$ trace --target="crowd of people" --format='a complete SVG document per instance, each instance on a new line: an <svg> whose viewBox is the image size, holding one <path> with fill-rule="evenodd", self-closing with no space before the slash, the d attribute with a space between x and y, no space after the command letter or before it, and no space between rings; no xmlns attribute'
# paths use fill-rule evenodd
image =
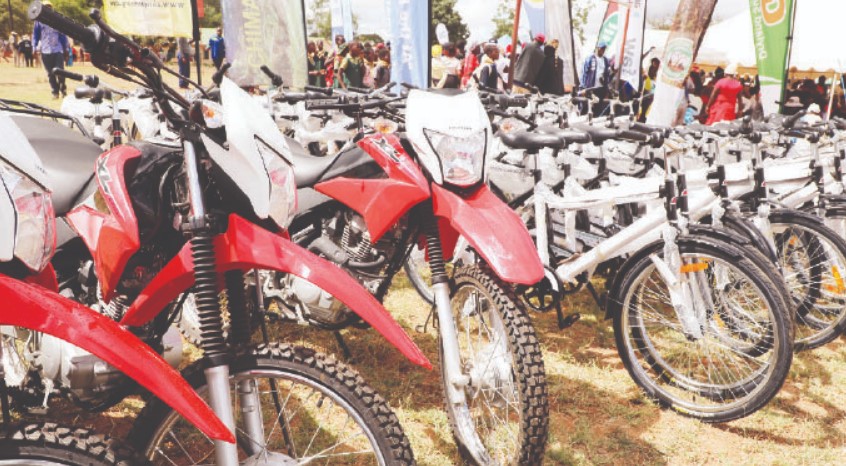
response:
<svg viewBox="0 0 846 466"><path fill-rule="evenodd" d="M308 79L309 85L318 87L347 88L378 88L390 83L391 67L391 56L390 43L379 43L355 41L347 42L345 36L338 34L335 38L330 51L322 40L309 41L307 45L308 73Z"/></svg>

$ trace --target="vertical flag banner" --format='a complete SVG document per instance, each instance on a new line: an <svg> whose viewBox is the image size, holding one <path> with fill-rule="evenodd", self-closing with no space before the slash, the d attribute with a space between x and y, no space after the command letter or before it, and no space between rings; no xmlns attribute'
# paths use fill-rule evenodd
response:
<svg viewBox="0 0 846 466"><path fill-rule="evenodd" d="M783 101L784 81L789 49L789 37L792 33L791 19L793 16L794 0L750 0L750 7L758 70L761 87L761 101L765 114L775 113L779 112L779 102Z"/></svg>
<svg viewBox="0 0 846 466"><path fill-rule="evenodd" d="M529 27L532 37L536 36L538 34L546 34L544 0L524 0L522 3L529 25Z"/></svg>
<svg viewBox="0 0 846 466"><path fill-rule="evenodd" d="M618 64L620 71L620 76L621 80L627 82L636 90L640 88L641 75L641 57L643 53L644 36L644 32L646 17L646 0L630 0L628 27L624 44L622 58Z"/></svg>
<svg viewBox="0 0 846 466"><path fill-rule="evenodd" d="M627 7L615 2L609 2L606 11L597 39L597 45L601 42L607 43L607 47L605 55L614 65L615 69L619 69L620 64L619 60L623 46L624 32L626 25Z"/></svg>
<svg viewBox="0 0 846 466"><path fill-rule="evenodd" d="M571 5L570 0L545 0L545 34L548 42L554 39L559 41L558 54L563 63L564 75L564 86L573 86L577 85L577 76L576 72L572 25L571 20Z"/></svg>
<svg viewBox="0 0 846 466"><path fill-rule="evenodd" d="M684 109L684 82L695 58L705 32L710 22L717 0L681 0L677 8L670 33L665 46L660 72L657 82L654 100L648 118L648 123L662 125L675 125L681 121Z"/></svg>
<svg viewBox="0 0 846 466"><path fill-rule="evenodd" d="M191 0L170 0L166 2L140 2L133 0L104 0L104 14L109 25L119 33L130 35L153 36L193 37L193 18Z"/></svg>
<svg viewBox="0 0 846 466"><path fill-rule="evenodd" d="M408 83L423 88L429 87L429 25L430 21L429 0L395 0L390 3L391 43L391 80L397 83Z"/></svg>
<svg viewBox="0 0 846 466"><path fill-rule="evenodd" d="M307 82L307 66L306 41L303 6L301 1L255 0L227 0L222 2L223 26L226 39L227 58L233 65L228 74L240 86L249 86L269 83L269 79L260 70L261 65L267 65L270 69L283 78L285 85L297 88L303 88Z"/></svg>
<svg viewBox="0 0 846 466"><path fill-rule="evenodd" d="M333 38L338 35L343 35L348 43L352 41L354 33L353 28L351 0L330 0L331 29Z"/></svg>

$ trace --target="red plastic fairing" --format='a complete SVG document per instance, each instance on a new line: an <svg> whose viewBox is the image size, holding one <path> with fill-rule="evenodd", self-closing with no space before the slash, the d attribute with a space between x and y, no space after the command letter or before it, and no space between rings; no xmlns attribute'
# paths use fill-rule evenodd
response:
<svg viewBox="0 0 846 466"><path fill-rule="evenodd" d="M58 283L56 274L52 264L48 264L42 271L37 274L31 275L24 279L25 282L37 285L51 291L58 292Z"/></svg>
<svg viewBox="0 0 846 466"><path fill-rule="evenodd" d="M228 232L215 238L215 246L218 272L257 269L274 270L292 274L308 280L336 297L380 333L414 363L430 369L432 365L406 333L393 319L377 300L349 275L333 264L316 256L287 239L263 229L235 215L230 215ZM193 285L194 275L190 244L186 244L177 256L169 262L142 292L126 313L121 323L130 326L141 326L153 319L164 307Z"/></svg>
<svg viewBox="0 0 846 466"><path fill-rule="evenodd" d="M431 196L427 180L411 157L405 152L396 136L379 134L363 138L358 143L382 168L388 174L388 179L363 179L337 178L315 185L316 190L343 203L362 215L367 225L372 241L378 241L411 208Z"/></svg>
<svg viewBox="0 0 846 466"><path fill-rule="evenodd" d="M484 184L467 196L460 196L436 184L432 184L434 214L441 218L439 224L443 236L455 237L444 232L445 222L466 238L469 243L486 261L500 278L507 282L528 285L535 284L543 278L544 270L533 241L530 235L519 216L497 197ZM448 244L444 244L445 251L451 251ZM456 240L451 239L452 249Z"/></svg>
<svg viewBox="0 0 846 466"><path fill-rule="evenodd" d="M49 292L40 287L0 275L0 298L9 312L0 312L0 325L18 326L49 334L78 346L102 359L130 377L170 406L209 437L234 443L235 439L233 435L185 380L154 351L134 335L112 320L55 293Z"/></svg>
<svg viewBox="0 0 846 466"><path fill-rule="evenodd" d="M96 174L100 191L105 201L110 213L104 214L86 206L81 206L71 211L67 216L69 223L81 237L92 254L97 275L99 279L104 300L110 301L128 260L140 247L138 224L126 186L126 176L141 155L139 150L130 146L119 146L101 155L97 162Z"/></svg>

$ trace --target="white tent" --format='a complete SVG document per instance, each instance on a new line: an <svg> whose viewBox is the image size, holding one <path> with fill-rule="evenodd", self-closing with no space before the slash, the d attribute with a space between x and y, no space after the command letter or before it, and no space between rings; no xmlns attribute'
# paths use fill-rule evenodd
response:
<svg viewBox="0 0 846 466"><path fill-rule="evenodd" d="M833 70L846 72L846 49L837 42L837 32L841 28L846 17L846 3L842 0L797 0L797 7L793 46L789 66L804 70L813 69L819 71ZM735 63L744 66L756 66L751 17L748 9L744 9L741 13L709 27L707 31L696 60L697 63L720 65ZM644 48L657 47L652 56L661 56L669 33L668 31L647 30Z"/></svg>

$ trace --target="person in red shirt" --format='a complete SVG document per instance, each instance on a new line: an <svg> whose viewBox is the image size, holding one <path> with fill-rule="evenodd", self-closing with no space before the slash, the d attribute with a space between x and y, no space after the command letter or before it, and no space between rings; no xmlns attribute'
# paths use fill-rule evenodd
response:
<svg viewBox="0 0 846 466"><path fill-rule="evenodd" d="M462 67L462 72L461 87L466 88L474 72L479 65L479 61L478 57L481 52L480 44L473 44L468 50L465 56Z"/></svg>
<svg viewBox="0 0 846 466"><path fill-rule="evenodd" d="M724 121L730 121L736 119L740 111L739 101L738 97L744 86L736 79L737 67L733 64L728 66L725 72L725 76L715 83L707 108L708 112L708 117L707 124L712 124ZM721 70L719 67L715 76L719 76Z"/></svg>

